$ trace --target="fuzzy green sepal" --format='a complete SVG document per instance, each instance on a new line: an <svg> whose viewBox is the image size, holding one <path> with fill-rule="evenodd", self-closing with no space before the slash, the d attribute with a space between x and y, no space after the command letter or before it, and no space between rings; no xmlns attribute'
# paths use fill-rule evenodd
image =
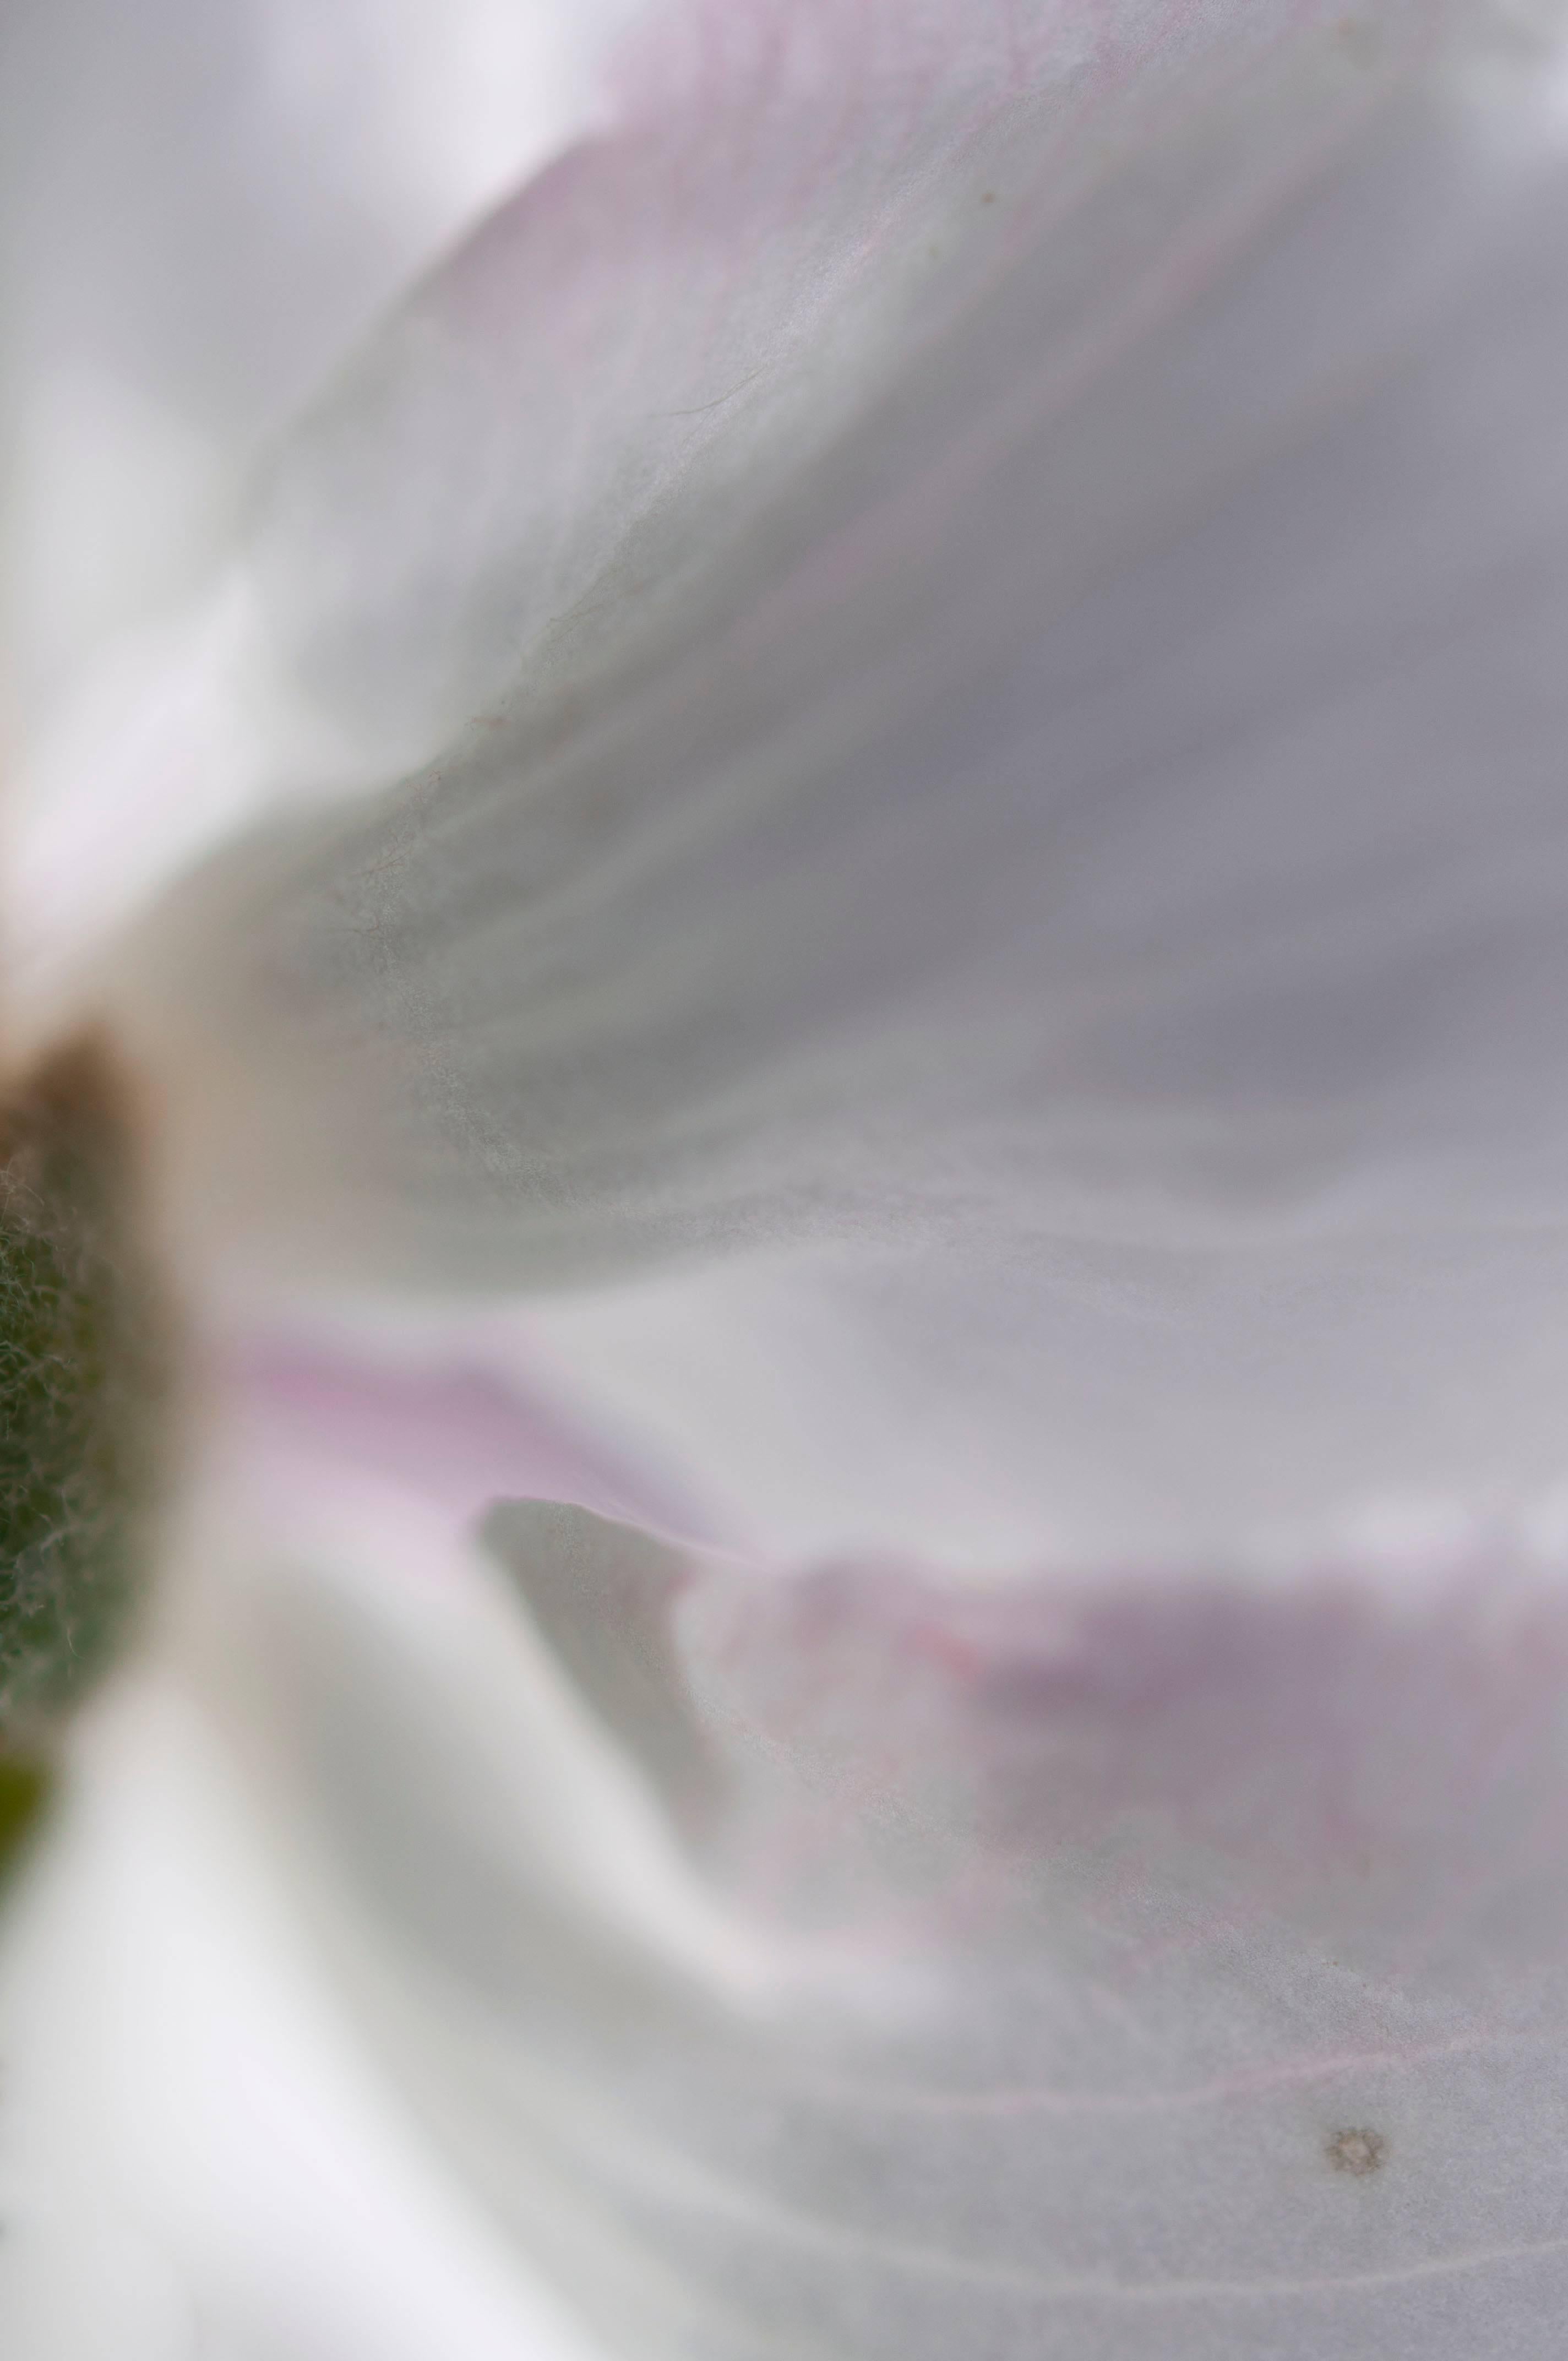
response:
<svg viewBox="0 0 1568 2361"><path fill-rule="evenodd" d="M0 1109L0 1737L26 1744L111 1661L129 1625L146 1551L148 1518L156 1493L167 1385L165 1328L137 1234L128 1124L111 1065L95 1045L78 1045L42 1066Z"/></svg>

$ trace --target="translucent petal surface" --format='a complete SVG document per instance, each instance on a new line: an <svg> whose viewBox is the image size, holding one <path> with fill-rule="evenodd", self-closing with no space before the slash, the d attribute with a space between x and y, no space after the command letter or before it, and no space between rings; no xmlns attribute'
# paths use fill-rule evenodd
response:
<svg viewBox="0 0 1568 2361"><path fill-rule="evenodd" d="M442 275L280 470L254 563L298 677L366 766L443 747L430 770L334 826L255 846L159 917L115 981L167 1089L181 1235L262 1270L555 1286L726 1253L737 1275L550 1322L551 1350L736 1488L764 1547L879 1539L957 1554L1302 1545L1388 1493L1531 1501L1561 1477L1564 1344L1562 841L1564 229L1568 205L1556 56L1514 13L1382 9L1364 24L1169 19L1010 10L889 19L872 8L695 19L708 46L656 52L628 126L551 173Z"/></svg>
<svg viewBox="0 0 1568 2361"><path fill-rule="evenodd" d="M79 638L68 610L109 611L147 588L131 585L133 542L152 575L180 565L205 504L231 522L236 487L219 481L202 504L180 463L203 473L247 463L263 436L312 394L389 301L558 136L563 77L571 68L563 27L546 5L478 1L437 12L416 0L374 8L348 0L314 6L153 0L130 21L100 0L22 1L5 24L5 253L8 330L4 375L12 492L22 500L25 548L11 544L18 621L34 642Z"/></svg>
<svg viewBox="0 0 1568 2361"><path fill-rule="evenodd" d="M292 1904L211 1719L165 1681L132 1686L78 1735L70 1800L30 1880L8 1899L0 1994L7 2070L0 2153L5 2236L0 2255L0 2340L10 2361L422 2361L438 2350L482 2361L598 2361L598 2350L486 2220L390 2096L292 1924Z"/></svg>
<svg viewBox="0 0 1568 2361"><path fill-rule="evenodd" d="M1556 1571L1496 1554L1406 1574L1347 1565L1263 1592L1200 1578L956 1594L900 1567L843 1566L779 1583L565 1509L500 1510L489 1539L532 1606L532 1638L477 1570L414 1561L390 1493L351 1543L296 1522L290 1580L274 1565L228 1625L224 1715L285 1826L319 1944L428 2134L619 2354L693 2361L803 2350L839 2361L1073 2354L1087 2361L1372 2361L1556 2356L1568 2283L1563 2147L1564 1606Z"/></svg>
<svg viewBox="0 0 1568 2361"><path fill-rule="evenodd" d="M213 662L211 628L180 619L243 519L258 456L413 278L581 122L592 97L586 73L617 0L587 0L570 12L532 0L148 0L132 14L100 0L17 0L0 27L0 294L6 331L0 368L0 619L5 633L7 866L29 865L24 892L8 877L27 932L45 928L62 865L86 893L95 866L147 873L149 839L183 803L187 847L206 801L224 813L245 715L217 712L182 676ZM7 917L7 958L16 957L16 906Z"/></svg>
<svg viewBox="0 0 1568 2361"><path fill-rule="evenodd" d="M1420 4L1386 6L1380 41L1353 57L1328 13L1266 5L1253 10L990 0L960 12L935 0L779 6L685 0L656 10L609 77L605 126L455 254L309 417L270 475L256 522L253 566L268 624L293 674L348 733L362 776L386 776L444 751L477 717L502 707L532 730L542 698L577 716L635 661L665 658L715 607L717 568L843 434L1033 245L1066 226L1053 328L1063 349L1110 330L1082 278L1113 261L1145 283L1170 252L1114 252L1086 255L1076 214L1113 162L1137 181L1141 148L1168 139L1171 115L1223 105L1235 148L1224 189L1179 190L1190 232L1217 235L1228 205L1278 185L1436 26ZM1266 60L1277 84L1284 52L1290 154L1283 168L1236 99ZM745 563L753 594L771 547Z"/></svg>

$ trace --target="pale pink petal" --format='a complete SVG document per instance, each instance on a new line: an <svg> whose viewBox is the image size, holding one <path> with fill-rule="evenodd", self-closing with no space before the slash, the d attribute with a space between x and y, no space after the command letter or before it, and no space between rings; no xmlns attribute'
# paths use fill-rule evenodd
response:
<svg viewBox="0 0 1568 2361"><path fill-rule="evenodd" d="M358 1336L344 1324L320 1320L311 1328L238 1333L214 1350L209 1376L235 1399L246 1452L274 1463L283 1482L312 1484L327 1492L357 1477L407 1491L462 1532L500 1499L535 1498L574 1504L691 1539L713 1539L713 1518L685 1494L672 1468L642 1458L609 1422L594 1422L564 1399L546 1356L531 1369L515 1348L504 1358L459 1329L444 1341Z"/></svg>
<svg viewBox="0 0 1568 2361"><path fill-rule="evenodd" d="M1249 9L1109 0L1081 10L1047 0L679 0L652 10L609 76L603 127L497 214L365 350L279 456L259 493L250 558L273 652L346 735L367 785L443 754L480 716L553 739L631 670L690 653L700 620L727 612L719 560L741 552L750 604L779 553L746 550L751 534L913 366L930 367L957 323L1047 239L1061 249L1004 398L1038 410L1043 364L1058 396L1227 247L1433 38L1435 13L1420 0L1391 5L1371 70L1328 7L1267 0ZM1096 203L1109 167L1131 196L1146 170L1184 217L1157 241L1120 239ZM1219 174L1159 151L1203 108L1221 115L1236 151ZM890 458L906 486L912 455L901 436ZM1284 152L1268 120L1286 108Z"/></svg>
<svg viewBox="0 0 1568 2361"><path fill-rule="evenodd" d="M780 1580L559 1508L500 1510L488 1534L532 1607L526 1631L479 1574L400 1546L396 1516L294 1538L219 1607L216 1708L285 1840L322 1957L432 2141L616 2355L696 2361L807 2351L842 2361L1018 2361L1061 2349L1088 2361L1379 2361L1406 2351L1430 2361L1556 2361L1568 2285L1564 2145L1568 1621L1560 1568L1484 1554L1393 1578L1346 1562L1260 1590L1214 1572L955 1592L905 1566L839 1565Z"/></svg>
<svg viewBox="0 0 1568 2361"><path fill-rule="evenodd" d="M696 1489L732 1486L736 1521L786 1550L847 1538L975 1555L1232 1545L1297 1552L1392 1494L1532 1512L1561 1477L1568 1369L1563 796L1567 179L1559 57L1490 10L1385 9L1365 25L1227 12L883 11L868 5L683 16L634 88L622 130L565 161L442 273L281 469L258 546L280 639L350 741L441 755L383 802L246 850L162 909L113 972L118 1010L160 1093L181 1250L273 1285L314 1275L553 1289L731 1257L734 1276L544 1317L552 1354L652 1447L696 1454Z"/></svg>

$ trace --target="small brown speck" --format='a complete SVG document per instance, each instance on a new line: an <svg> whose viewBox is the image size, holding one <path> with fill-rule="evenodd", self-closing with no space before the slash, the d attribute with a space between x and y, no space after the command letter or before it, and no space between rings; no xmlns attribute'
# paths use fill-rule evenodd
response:
<svg viewBox="0 0 1568 2361"><path fill-rule="evenodd" d="M1327 2142L1325 2153L1333 2170L1360 2178L1366 2177L1379 2170L1387 2159L1387 2143L1383 2136L1375 2130L1359 2126L1337 2130Z"/></svg>

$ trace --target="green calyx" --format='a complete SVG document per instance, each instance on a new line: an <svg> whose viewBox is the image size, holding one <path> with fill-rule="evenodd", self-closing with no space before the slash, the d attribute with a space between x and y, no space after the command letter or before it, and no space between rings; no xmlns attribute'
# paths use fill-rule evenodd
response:
<svg viewBox="0 0 1568 2361"><path fill-rule="evenodd" d="M55 1055L0 1105L0 1752L26 1752L114 1657L130 1625L147 1553L148 1520L158 1494L167 1395L167 1327L137 1236L129 1126L114 1068L101 1047L87 1042Z"/></svg>
<svg viewBox="0 0 1568 2361"><path fill-rule="evenodd" d="M48 1768L41 1763L0 1756L0 1891L5 1887L10 1871L25 1858L49 1801L51 1782Z"/></svg>

